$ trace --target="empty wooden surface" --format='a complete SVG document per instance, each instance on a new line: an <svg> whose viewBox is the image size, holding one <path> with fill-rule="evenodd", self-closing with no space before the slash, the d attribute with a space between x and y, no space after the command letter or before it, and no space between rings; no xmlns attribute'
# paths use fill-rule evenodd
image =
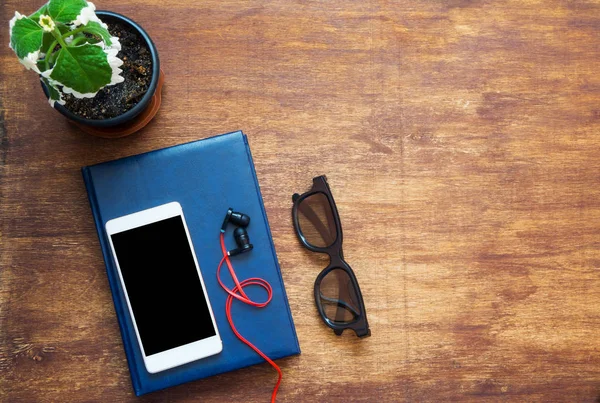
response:
<svg viewBox="0 0 600 403"><path fill-rule="evenodd" d="M267 364L183 385L139 398L134 397L97 238L79 167L239 129L248 134L303 354L280 362L284 375L279 401L569 401L597 402L600 393L600 1L298 1L294 2L111 0L98 1L97 7L125 14L144 26L157 45L166 77L162 107L154 121L141 133L115 141L86 136L48 106L34 73L24 70L8 47L8 21L16 10L31 14L43 1L4 0L0 7L0 400L10 402L96 401L111 402L267 401L277 376ZM305 191L318 174L327 174L343 222L345 257L355 270L363 291L373 336L359 341L349 333L337 338L318 318L312 296L313 280L325 263L301 248L290 224L291 193Z"/></svg>

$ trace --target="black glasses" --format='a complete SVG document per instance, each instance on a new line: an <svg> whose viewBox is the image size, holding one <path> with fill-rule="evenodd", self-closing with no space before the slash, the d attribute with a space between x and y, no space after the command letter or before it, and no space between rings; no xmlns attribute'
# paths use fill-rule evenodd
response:
<svg viewBox="0 0 600 403"><path fill-rule="evenodd" d="M336 335L341 335L345 329L351 329L360 337L371 336L362 295L354 273L350 266L344 261L342 247L342 230L338 212L325 175L313 178L313 188L301 195L294 193L292 215L296 232L303 245L311 251L321 253L327 253L330 258L330 263L316 278L314 289L315 301L321 317L327 326L333 329Z"/></svg>

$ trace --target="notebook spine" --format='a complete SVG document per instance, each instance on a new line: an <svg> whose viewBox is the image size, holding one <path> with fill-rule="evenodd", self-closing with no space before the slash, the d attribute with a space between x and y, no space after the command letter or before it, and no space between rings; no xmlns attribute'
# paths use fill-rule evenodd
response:
<svg viewBox="0 0 600 403"><path fill-rule="evenodd" d="M96 197L92 176L89 167L82 167L82 173L83 179L85 184L92 213L96 227L97 233L105 264L113 301L126 355L135 394L139 396L143 393L139 377L138 370L134 364L135 361L131 344L127 334L127 326L125 319L124 308L120 300L118 288L116 284L118 280L115 276L116 271L114 269L110 252L106 240L104 227Z"/></svg>
<svg viewBox="0 0 600 403"><path fill-rule="evenodd" d="M296 344L297 354L301 354L299 343L296 332L286 291L284 286L278 259L275 250L275 246L273 241L269 223L266 213L261 192L256 173L255 167L246 134L242 134L249 163L256 191L264 222L268 231L268 237L270 245L270 249L273 256L273 260L277 271L281 289L287 310L291 328L295 330L292 332ZM276 356L271 358L277 358Z"/></svg>

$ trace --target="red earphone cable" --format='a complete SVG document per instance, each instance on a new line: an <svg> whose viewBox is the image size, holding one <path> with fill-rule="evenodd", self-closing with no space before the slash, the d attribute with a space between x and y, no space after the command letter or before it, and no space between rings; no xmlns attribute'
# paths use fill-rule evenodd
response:
<svg viewBox="0 0 600 403"><path fill-rule="evenodd" d="M278 374L278 380L272 392L271 402L274 403L276 398L277 392L282 379L282 373L278 365L267 356L238 332L234 325L231 313L231 306L234 298L249 305L260 308L265 307L272 300L272 287L266 280L254 277L246 279L240 282L237 277L234 270L228 255L224 239L224 234L222 231L220 235L220 240L223 257L220 262L217 269L217 279L222 288L229 294L226 301L226 316L231 327L236 336L243 342L251 348L277 370ZM254 302L245 294L244 287L252 285L256 285L264 288L267 292L268 296L266 302ZM234 289L230 289L222 282L220 274L221 269L224 262L226 263L235 285Z"/></svg>

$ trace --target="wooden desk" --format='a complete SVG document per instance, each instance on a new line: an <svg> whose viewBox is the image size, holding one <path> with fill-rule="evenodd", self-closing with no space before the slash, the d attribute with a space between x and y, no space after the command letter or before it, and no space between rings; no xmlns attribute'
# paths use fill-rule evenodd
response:
<svg viewBox="0 0 600 403"><path fill-rule="evenodd" d="M100 401L104 402L267 401L277 375L266 364L180 386L138 399L134 398L97 238L79 167L239 129L248 133L303 354L280 362L284 373L279 401L570 401L596 402L600 395L600 5L597 1L457 1L341 2L178 1L104 0L96 6L128 15L145 27L157 45L167 78L160 113L142 133L113 142L82 134L48 106L34 74L25 71L8 48L8 21L16 10L32 13L42 2L9 0L0 3L0 209L0 399L9 402ZM314 175L326 173L337 201L345 233L345 256L356 272L365 296L373 337L361 341L348 334L338 338L320 322L313 304L312 284L323 263L300 248L290 223L291 193L305 191Z"/></svg>

